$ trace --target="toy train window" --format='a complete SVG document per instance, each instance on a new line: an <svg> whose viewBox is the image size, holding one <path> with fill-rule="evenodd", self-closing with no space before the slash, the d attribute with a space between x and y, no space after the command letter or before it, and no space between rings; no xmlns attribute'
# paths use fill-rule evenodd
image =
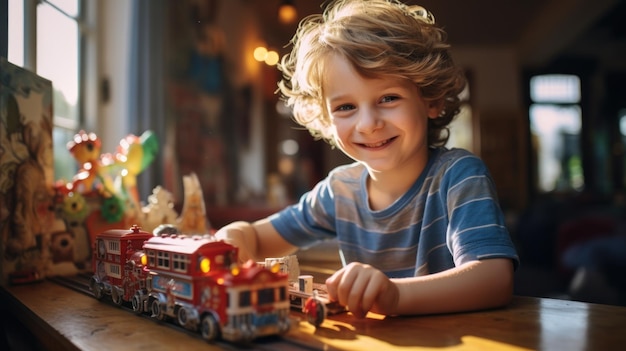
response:
<svg viewBox="0 0 626 351"><path fill-rule="evenodd" d="M240 291L239 302L239 306L242 307L246 307L251 305L251 292L249 291L242 291L241 293Z"/></svg>
<svg viewBox="0 0 626 351"><path fill-rule="evenodd" d="M119 241L115 241L112 240L108 241L108 252L116 254L120 254L120 245Z"/></svg>
<svg viewBox="0 0 626 351"><path fill-rule="evenodd" d="M189 259L188 255L181 254L177 254L175 253L172 258L173 268L173 270L179 272L186 273L188 268Z"/></svg>
<svg viewBox="0 0 626 351"><path fill-rule="evenodd" d="M264 289L258 290L258 303L259 305L270 304L274 302L275 296L274 292L274 288L268 288Z"/></svg>
<svg viewBox="0 0 626 351"><path fill-rule="evenodd" d="M157 267L160 268L166 269L170 269L170 254L171 253L167 252L158 251L157 254Z"/></svg>
<svg viewBox="0 0 626 351"><path fill-rule="evenodd" d="M148 264L150 267L154 267L155 265L155 260L156 262L155 255L155 251L153 250L148 250L147 249L146 254L148 258Z"/></svg>
<svg viewBox="0 0 626 351"><path fill-rule="evenodd" d="M97 248L98 247L97 253L97 257L102 259L103 258L105 257L106 252L106 248L105 244L103 240L98 240Z"/></svg>
<svg viewBox="0 0 626 351"><path fill-rule="evenodd" d="M112 277L121 278L121 272L120 265L112 264L108 264L106 265L107 271L107 275Z"/></svg>

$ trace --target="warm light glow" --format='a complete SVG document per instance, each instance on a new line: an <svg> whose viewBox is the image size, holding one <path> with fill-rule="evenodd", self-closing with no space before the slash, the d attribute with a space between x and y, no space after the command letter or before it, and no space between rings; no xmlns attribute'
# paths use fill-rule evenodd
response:
<svg viewBox="0 0 626 351"><path fill-rule="evenodd" d="M235 264L234 263L231 267L231 273L234 277L235 276L239 275L240 271L239 266Z"/></svg>
<svg viewBox="0 0 626 351"><path fill-rule="evenodd" d="M270 50L264 47L260 46L261 47L258 47L254 50L253 55L254 59L259 62L265 62L268 66L273 66L277 64L279 60L279 55L276 51Z"/></svg>
<svg viewBox="0 0 626 351"><path fill-rule="evenodd" d="M275 51L269 51L264 61L265 61L266 64L270 66L273 66L277 64L279 60L279 56L277 52Z"/></svg>
<svg viewBox="0 0 626 351"><path fill-rule="evenodd" d="M200 263L200 270L204 273L208 273L210 270L210 261L209 259L205 257L204 259L203 257Z"/></svg>
<svg viewBox="0 0 626 351"><path fill-rule="evenodd" d="M140 262L141 260L141 264L145 266L146 264L147 266L147 257L144 253L144 255L141 255Z"/></svg>
<svg viewBox="0 0 626 351"><path fill-rule="evenodd" d="M264 47L258 47L254 50L253 55L256 61L262 62L265 61L268 55L268 50Z"/></svg>
<svg viewBox="0 0 626 351"><path fill-rule="evenodd" d="M270 271L273 273L278 273L280 270L280 263L276 262L271 266Z"/></svg>
<svg viewBox="0 0 626 351"><path fill-rule="evenodd" d="M281 23L288 24L294 23L296 20L298 16L295 6L288 1L284 1L286 2L281 5L280 6L278 12L278 17Z"/></svg>

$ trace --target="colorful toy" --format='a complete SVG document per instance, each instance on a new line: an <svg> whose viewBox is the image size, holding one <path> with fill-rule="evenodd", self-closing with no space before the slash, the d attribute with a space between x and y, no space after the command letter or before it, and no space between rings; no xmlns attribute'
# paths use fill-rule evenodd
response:
<svg viewBox="0 0 626 351"><path fill-rule="evenodd" d="M197 176L195 173L192 173L187 176L183 176L184 200L183 206L180 217L177 220L178 227L183 234L209 234L208 230L210 226L206 217L206 212L203 194L201 185Z"/></svg>
<svg viewBox="0 0 626 351"><path fill-rule="evenodd" d="M78 172L66 186L68 191L75 191L86 193L96 190L110 194L123 191L134 201L139 203L136 187L136 176L144 170L154 159L158 150L158 142L154 133L146 130L140 137L131 134L122 139L119 144L116 152L112 154L108 153L102 154L102 143L99 137L94 133L88 133L82 130L75 135L73 140L67 143L67 149L77 161L80 167Z"/></svg>
<svg viewBox="0 0 626 351"><path fill-rule="evenodd" d="M288 276L280 272L277 265L267 268L250 261L243 265L238 264L238 248L221 241L216 241L209 236L164 235L156 237L134 225L130 230L110 230L99 234L95 241L93 259L94 274L90 284L94 296L100 300L105 295L110 295L113 301L118 304L129 302L136 313L150 313L152 317L162 320L175 321L178 325L193 331L199 331L204 339L212 340L218 337L230 341L247 341L262 336L286 333L289 328Z"/></svg>
<svg viewBox="0 0 626 351"><path fill-rule="evenodd" d="M142 211L141 226L145 231L152 232L160 225L171 223L175 223L178 217L178 214L174 208L174 198L172 194L161 186L158 186L153 189L152 194L148 198L147 204L142 207Z"/></svg>
<svg viewBox="0 0 626 351"><path fill-rule="evenodd" d="M120 141L117 151L113 156L114 162L114 166L118 171L122 187L133 202L139 204L139 197L137 189L137 183L136 178L154 159L158 150L158 142L154 133L150 131L145 131L141 136L129 135Z"/></svg>

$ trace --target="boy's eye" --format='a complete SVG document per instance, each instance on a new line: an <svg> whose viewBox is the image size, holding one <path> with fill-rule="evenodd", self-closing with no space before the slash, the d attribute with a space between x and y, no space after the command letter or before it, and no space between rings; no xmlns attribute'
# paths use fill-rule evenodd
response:
<svg viewBox="0 0 626 351"><path fill-rule="evenodd" d="M335 108L335 111L349 111L355 108L353 107L355 106L348 104L343 104L345 105L341 105Z"/></svg>
<svg viewBox="0 0 626 351"><path fill-rule="evenodd" d="M384 96L381 100L382 103L389 102L391 102L396 100L399 98L396 96Z"/></svg>

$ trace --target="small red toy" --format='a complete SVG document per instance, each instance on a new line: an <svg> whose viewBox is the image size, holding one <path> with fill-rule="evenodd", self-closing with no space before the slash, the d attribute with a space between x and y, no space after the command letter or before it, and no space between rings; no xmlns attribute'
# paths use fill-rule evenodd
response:
<svg viewBox="0 0 626 351"><path fill-rule="evenodd" d="M105 295L111 295L113 301L118 304L129 302L136 313L150 313L152 317L173 322L187 329L198 332L207 340L213 340L219 337L229 341L248 341L258 337L286 333L289 328L289 285L287 275L278 271L278 266L267 267L251 262L242 265L238 264L238 248L221 241L215 241L211 236L167 234L156 237L134 225L130 230L110 230L99 234L96 238L93 257L94 275L90 285L95 297L101 299Z"/></svg>

